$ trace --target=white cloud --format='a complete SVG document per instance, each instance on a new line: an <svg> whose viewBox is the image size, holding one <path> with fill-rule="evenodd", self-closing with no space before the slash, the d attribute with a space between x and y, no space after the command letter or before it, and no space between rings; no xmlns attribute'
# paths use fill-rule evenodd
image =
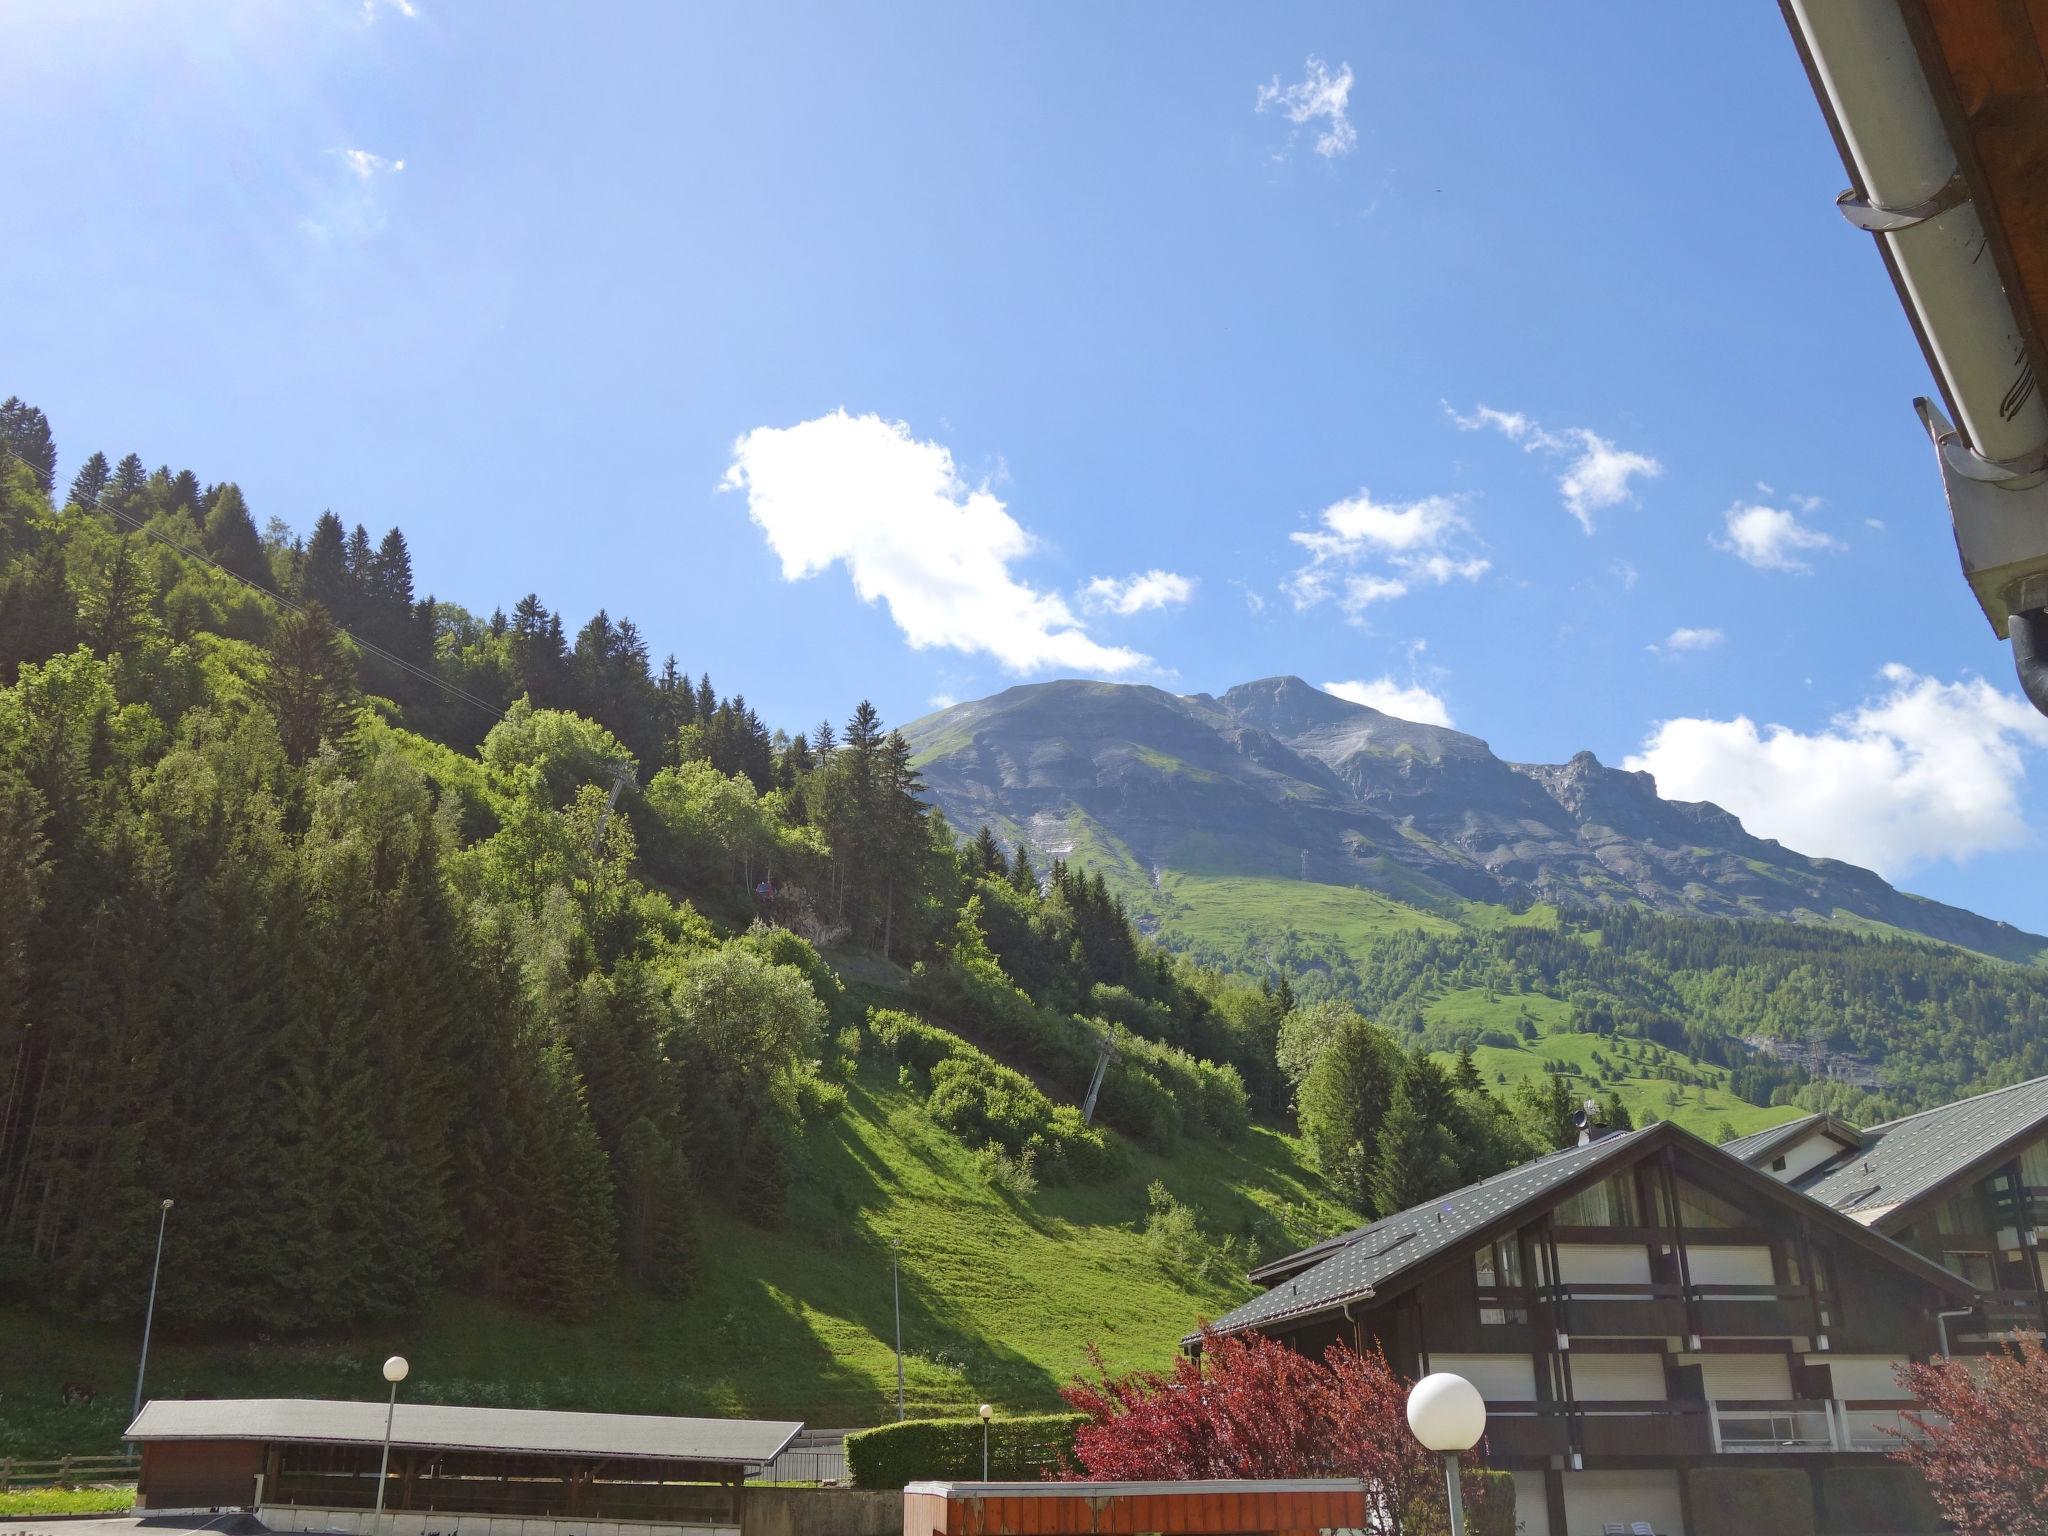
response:
<svg viewBox="0 0 2048 1536"><path fill-rule="evenodd" d="M346 148L337 152L350 172L358 182L367 184L384 174L402 172L405 168L404 159L390 159L359 148Z"/></svg>
<svg viewBox="0 0 2048 1536"><path fill-rule="evenodd" d="M1679 800L1711 799L1738 815L1753 834L1776 838L1800 851L1858 862L1893 878L1934 859L1956 860L2031 840L2020 801L2028 752L2048 746L2048 723L2020 699L1976 678L1947 684L1894 663L1882 669L1879 695L1810 734L1772 723L1761 729L1750 719L1679 718L1660 723L1624 766L1654 774L1661 794Z"/></svg>
<svg viewBox="0 0 2048 1536"><path fill-rule="evenodd" d="M1419 685L1400 685L1389 674L1372 680L1331 681L1323 683L1321 691L1408 721L1448 728L1454 726L1446 701L1439 695Z"/></svg>
<svg viewBox="0 0 2048 1536"><path fill-rule="evenodd" d="M1640 452L1620 448L1612 441L1582 426L1551 432L1525 414L1478 405L1470 415L1461 415L1446 403L1445 410L1461 431L1494 430L1531 452L1537 452L1565 461L1557 483L1564 507L1589 535L1594 531L1594 514L1636 501L1632 481L1660 476L1664 468L1658 460Z"/></svg>
<svg viewBox="0 0 2048 1536"><path fill-rule="evenodd" d="M1306 610L1335 595L1345 614L1356 622L1372 603L1399 598L1418 585L1444 585L1454 580L1475 581L1490 569L1490 562L1460 547L1468 527L1455 498L1436 495L1406 504L1377 502L1364 489L1356 496L1330 505L1319 515L1322 527L1289 535L1311 558L1282 584L1297 610ZM1376 561L1380 569L1363 569Z"/></svg>
<svg viewBox="0 0 2048 1536"><path fill-rule="evenodd" d="M1609 570L1625 591L1633 591L1640 578L1640 571L1633 563L1625 559L1618 559L1610 564Z"/></svg>
<svg viewBox="0 0 2048 1536"><path fill-rule="evenodd" d="M787 581L801 580L843 562L859 596L869 604L882 599L912 648L943 648L990 655L1016 673L1052 668L1119 674L1148 664L1139 652L1094 641L1061 596L1033 589L1014 574L1010 564L1032 552L1035 542L988 487L964 483L944 445L914 439L907 425L874 415L852 416L843 410L787 428L757 428L737 440L723 485L745 491L750 516L765 534Z"/></svg>
<svg viewBox="0 0 2048 1536"><path fill-rule="evenodd" d="M927 702L929 707L936 710L943 710L953 707L958 701L956 697L950 693L940 692L929 696Z"/></svg>
<svg viewBox="0 0 2048 1536"><path fill-rule="evenodd" d="M1258 87L1257 111L1281 111L1297 128L1321 122L1314 148L1318 155L1330 160L1349 153L1356 145L1358 135L1348 116L1348 97L1355 78L1347 62L1333 75L1323 59L1311 55L1306 61L1303 81L1283 87L1276 74L1269 83Z"/></svg>
<svg viewBox="0 0 2048 1536"><path fill-rule="evenodd" d="M1266 598L1241 579L1232 578L1230 584L1240 590L1247 609L1253 615L1261 614L1266 608Z"/></svg>
<svg viewBox="0 0 2048 1536"><path fill-rule="evenodd" d="M1766 505L1737 503L1725 515L1726 538L1714 541L1717 547L1735 555L1759 570L1802 573L1810 568L1803 555L1812 552L1837 551L1845 547L1839 540L1806 524L1792 511Z"/></svg>
<svg viewBox="0 0 2048 1536"><path fill-rule="evenodd" d="M341 238L361 240L378 234L388 222L378 195L378 184L406 169L403 158L389 158L361 148L342 148L333 152L342 169L318 194L318 206L298 221L301 232L324 243Z"/></svg>
<svg viewBox="0 0 2048 1536"><path fill-rule="evenodd" d="M1674 629L1660 645L1654 643L1646 648L1653 652L1683 652L1705 650L1721 645L1726 640L1722 629L1709 627L1680 627Z"/></svg>
<svg viewBox="0 0 2048 1536"><path fill-rule="evenodd" d="M1197 583L1192 578L1155 568L1126 578L1098 577L1089 582L1082 592L1082 603L1092 611L1129 616L1148 610L1183 605L1191 600Z"/></svg>
<svg viewBox="0 0 2048 1536"><path fill-rule="evenodd" d="M420 13L416 5L410 0L362 0L359 11L360 21L366 26L374 23L386 9L408 19L417 19Z"/></svg>

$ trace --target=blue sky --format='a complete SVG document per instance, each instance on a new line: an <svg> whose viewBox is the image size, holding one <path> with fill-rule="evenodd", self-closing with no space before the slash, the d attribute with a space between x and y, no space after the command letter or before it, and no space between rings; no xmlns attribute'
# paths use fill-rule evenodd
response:
<svg viewBox="0 0 2048 1536"><path fill-rule="evenodd" d="M1844 177L1774 5L504 7L449 0L27 0L0 11L0 182L18 215L0 249L0 384L50 413L66 474L95 447L239 482L257 515L403 525L423 587L484 611L534 589L574 626L601 604L791 729L871 695L893 721L1022 680L1087 672L1194 692L1285 671L1475 732L1512 759L1638 761L1674 796L1716 798L1791 845L1873 864L1911 888L2048 931L2035 863L2044 726L2016 701L2007 661L1959 579L1934 467L1908 405L1930 382L1875 253L1830 207Z"/></svg>

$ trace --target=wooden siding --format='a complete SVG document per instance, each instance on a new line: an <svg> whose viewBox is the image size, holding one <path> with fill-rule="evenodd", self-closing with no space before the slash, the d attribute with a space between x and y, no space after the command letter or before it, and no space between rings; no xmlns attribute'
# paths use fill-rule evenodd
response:
<svg viewBox="0 0 2048 1536"><path fill-rule="evenodd" d="M136 1504L152 1509L207 1508L248 1505L255 1501L257 1475L265 1469L265 1446L244 1441L167 1441L143 1443Z"/></svg>

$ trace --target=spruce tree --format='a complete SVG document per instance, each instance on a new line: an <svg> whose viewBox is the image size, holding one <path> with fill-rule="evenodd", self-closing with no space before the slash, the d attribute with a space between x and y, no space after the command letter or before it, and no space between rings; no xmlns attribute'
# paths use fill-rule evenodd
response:
<svg viewBox="0 0 2048 1536"><path fill-rule="evenodd" d="M1382 1218L1413 1207L1459 1187L1458 1172L1450 1137L1442 1125L1430 1123L1412 1102L1405 1086L1396 1089L1379 1128L1378 1144L1369 1182L1375 1210Z"/></svg>
<svg viewBox="0 0 2048 1536"><path fill-rule="evenodd" d="M285 756L294 764L304 764L324 742L344 747L352 744L357 703L354 668L344 641L320 603L311 603L302 611L281 616L269 647L267 671L257 690L270 709Z"/></svg>
<svg viewBox="0 0 2048 1536"><path fill-rule="evenodd" d="M104 453L95 451L85 462L74 479L68 498L68 503L89 510L97 509L101 497L111 483L111 471Z"/></svg>
<svg viewBox="0 0 2048 1536"><path fill-rule="evenodd" d="M984 823L978 832L972 851L973 868L977 873L999 880L1005 880L1009 874L1008 860L999 842L988 825Z"/></svg>
<svg viewBox="0 0 2048 1536"><path fill-rule="evenodd" d="M238 486L231 483L221 486L206 520L205 537L208 549L224 568L247 581L268 588L271 575L259 535Z"/></svg>
<svg viewBox="0 0 2048 1536"><path fill-rule="evenodd" d="M1464 1046L1460 1051L1455 1070L1454 1080L1456 1087L1462 1091L1471 1091L1483 1088L1483 1083L1471 1046Z"/></svg>
<svg viewBox="0 0 2048 1536"><path fill-rule="evenodd" d="M116 506L123 506L143 489L147 481L147 474L138 455L132 452L123 457L116 466L110 494L106 499Z"/></svg>
<svg viewBox="0 0 2048 1536"><path fill-rule="evenodd" d="M348 562L347 536L339 518L331 511L322 512L306 545L299 576L298 593L306 602L320 604L333 623L349 609L351 584Z"/></svg>
<svg viewBox="0 0 2048 1536"><path fill-rule="evenodd" d="M11 395L0 406L0 457L12 456L27 465L37 487L47 496L53 489L56 454L47 419L44 412Z"/></svg>

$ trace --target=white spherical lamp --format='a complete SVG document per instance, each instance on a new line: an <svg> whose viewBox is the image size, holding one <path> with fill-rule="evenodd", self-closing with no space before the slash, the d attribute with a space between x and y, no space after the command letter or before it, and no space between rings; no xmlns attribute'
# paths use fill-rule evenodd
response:
<svg viewBox="0 0 2048 1536"><path fill-rule="evenodd" d="M402 1356L394 1355L386 1360L383 1367L383 1378L395 1385L405 1379L409 1371L408 1361Z"/></svg>
<svg viewBox="0 0 2048 1536"><path fill-rule="evenodd" d="M1463 1452L1474 1446L1485 1432L1486 1410L1482 1395L1467 1379L1452 1373L1433 1373L1416 1382L1407 1399L1407 1417L1412 1431L1423 1446L1437 1452Z"/></svg>

